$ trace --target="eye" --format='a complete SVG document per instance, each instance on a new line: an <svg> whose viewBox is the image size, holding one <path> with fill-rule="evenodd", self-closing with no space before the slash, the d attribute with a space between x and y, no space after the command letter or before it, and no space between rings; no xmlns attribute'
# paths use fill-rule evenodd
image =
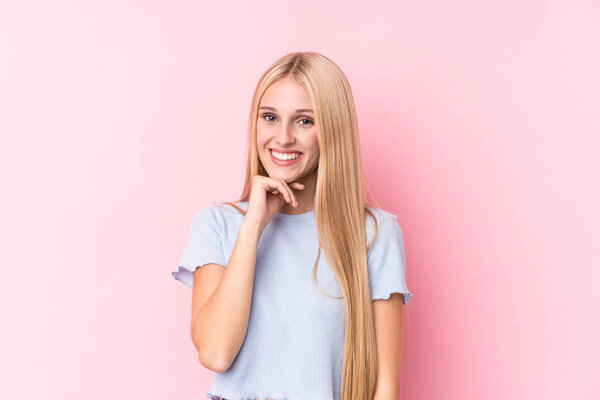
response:
<svg viewBox="0 0 600 400"><path fill-rule="evenodd" d="M312 123L314 122L309 119L308 119L305 118L299 121L308 121L308 125L310 125L314 124ZM307 125L305 122L304 124L301 125Z"/></svg>
<svg viewBox="0 0 600 400"><path fill-rule="evenodd" d="M271 114L263 114L260 116L264 119L266 119L266 121L271 122L273 121L267 118L270 117L276 118Z"/></svg>

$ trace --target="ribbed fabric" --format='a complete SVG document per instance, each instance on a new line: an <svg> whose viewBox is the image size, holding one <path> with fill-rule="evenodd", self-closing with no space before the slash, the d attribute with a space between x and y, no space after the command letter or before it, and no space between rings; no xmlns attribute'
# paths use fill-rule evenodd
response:
<svg viewBox="0 0 600 400"><path fill-rule="evenodd" d="M207 397L216 396L231 400L264 400L268 398L279 400L340 400L345 323L345 312L343 300L326 297L318 289L312 279L312 269L318 253L318 244L314 210L301 214L286 214L278 212L263 231L258 244L252 302L247 331L242 347L229 369L221 373L214 373ZM178 266L172 273L173 277L191 287L193 283L193 271L209 263L215 263L225 267L231 255L243 215L229 205L212 203L196 213L192 220L188 240ZM369 207L378 220L378 234L367 256L371 299L388 299L392 293L403 293L404 305L412 296L405 283L405 264L402 232L394 215L377 208ZM322 250L316 272L318 284L329 296L342 296L341 289ZM374 225L367 214L366 221L367 244L374 232ZM247 210L248 202L237 202L240 208Z"/></svg>

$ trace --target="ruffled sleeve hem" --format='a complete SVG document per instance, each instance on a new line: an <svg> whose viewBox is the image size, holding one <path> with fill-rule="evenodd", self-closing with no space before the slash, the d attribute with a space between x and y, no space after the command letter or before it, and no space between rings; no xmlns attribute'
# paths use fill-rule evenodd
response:
<svg viewBox="0 0 600 400"><path fill-rule="evenodd" d="M175 270L171 272L173 278L185 284L190 287L194 286L193 285L193 274L197 269L209 264L215 264L219 265L221 264L214 262L207 262L200 265L193 267L189 265L179 265ZM224 268L226 267L221 265Z"/></svg>
<svg viewBox="0 0 600 400"><path fill-rule="evenodd" d="M413 296L413 294L408 291L396 290L386 290L388 291L383 291L372 295L372 300L376 300L381 299L386 300L390 298L392 293L399 293L403 295L403 304L406 304Z"/></svg>

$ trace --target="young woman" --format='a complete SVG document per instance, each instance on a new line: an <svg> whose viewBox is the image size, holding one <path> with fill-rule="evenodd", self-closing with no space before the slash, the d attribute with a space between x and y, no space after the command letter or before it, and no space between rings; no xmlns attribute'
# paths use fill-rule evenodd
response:
<svg viewBox="0 0 600 400"><path fill-rule="evenodd" d="M192 220L189 239L174 277L193 288L191 334L201 365L215 372L207 395L210 399L245 400L389 400L398 398L402 336L402 307L412 296L405 283L403 237L396 216L366 203L356 118L351 90L344 74L331 60L313 51L287 54L270 66L260 79L255 91L249 120L248 157L245 185L240 199L235 202L213 203L201 209Z"/></svg>

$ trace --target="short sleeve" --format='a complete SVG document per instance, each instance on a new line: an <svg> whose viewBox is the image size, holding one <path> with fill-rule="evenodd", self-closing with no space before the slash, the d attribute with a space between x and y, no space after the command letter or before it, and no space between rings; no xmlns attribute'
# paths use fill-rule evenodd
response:
<svg viewBox="0 0 600 400"><path fill-rule="evenodd" d="M403 293L403 304L407 303L413 295L408 291L405 279L405 268L404 245L403 233L397 221L396 216L392 215L378 219L378 228L377 235L367 255L367 259L371 294L371 300L382 299L388 299L392 293ZM368 242L374 231L374 226L367 239Z"/></svg>
<svg viewBox="0 0 600 400"><path fill-rule="evenodd" d="M188 239L182 255L176 269L172 272L172 276L177 280L191 287L193 286L193 274L197 268L212 263L218 264L222 266L225 265L222 245L220 224L213 205L209 205L195 214L191 222Z"/></svg>

